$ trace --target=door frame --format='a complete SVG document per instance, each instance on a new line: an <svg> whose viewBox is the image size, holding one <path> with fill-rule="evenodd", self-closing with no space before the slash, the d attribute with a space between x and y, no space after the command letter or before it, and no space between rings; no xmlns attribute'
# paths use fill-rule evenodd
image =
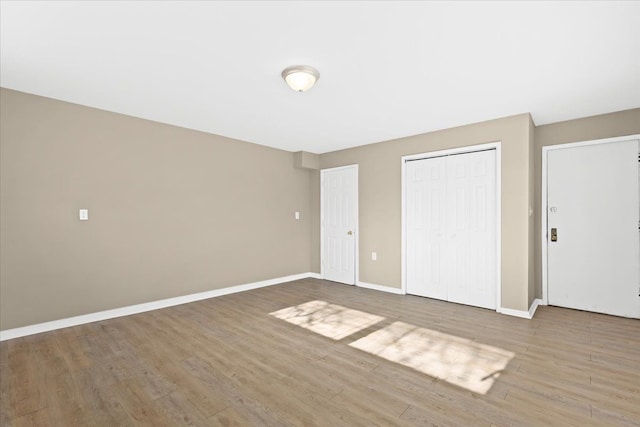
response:
<svg viewBox="0 0 640 427"><path fill-rule="evenodd" d="M324 278L324 208L323 204L324 196L324 187L323 183L325 173L339 170L352 169L355 171L355 193L354 198L355 232L354 242L355 246L354 263L354 268L355 274L353 286L357 285L359 281L359 212L358 208L359 192L359 173L358 164L352 164L343 166L321 169L320 172L320 253L321 261L320 272L321 278Z"/></svg>
<svg viewBox="0 0 640 427"><path fill-rule="evenodd" d="M575 142L542 147L541 190L541 207L540 211L541 219L541 252L542 274L542 305L548 305L548 243L547 239L548 217L548 171L547 156L550 151L562 149L581 147L593 145L605 144L630 140L635 139L640 139L640 134L633 134L633 135Z"/></svg>
<svg viewBox="0 0 640 427"><path fill-rule="evenodd" d="M401 156L401 198L402 200L401 221L401 289L403 294L406 294L406 236L407 232L406 215L406 162L410 160L418 160L458 154L463 154L489 150L495 150L496 160L495 180L496 182L496 269L496 311L501 311L501 199L501 141L488 143L416 154Z"/></svg>

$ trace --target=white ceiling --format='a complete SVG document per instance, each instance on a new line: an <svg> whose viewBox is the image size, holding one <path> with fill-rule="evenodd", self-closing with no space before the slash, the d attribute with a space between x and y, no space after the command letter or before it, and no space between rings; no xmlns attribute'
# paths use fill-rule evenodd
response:
<svg viewBox="0 0 640 427"><path fill-rule="evenodd" d="M1 2L0 86L293 151L302 150L319 153L531 111L536 125L640 107L640 2L414 2L54 2ZM317 85L307 93L297 93L288 88L280 76L281 69L299 63L315 66L322 74Z"/></svg>

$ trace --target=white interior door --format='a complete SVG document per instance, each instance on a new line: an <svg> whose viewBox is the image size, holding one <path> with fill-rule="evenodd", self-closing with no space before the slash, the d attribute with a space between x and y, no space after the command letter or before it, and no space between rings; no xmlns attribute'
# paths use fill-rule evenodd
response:
<svg viewBox="0 0 640 427"><path fill-rule="evenodd" d="M355 277L357 205L357 165L338 168L321 170L321 194L322 258L322 275L324 279L348 284L355 285Z"/></svg>
<svg viewBox="0 0 640 427"><path fill-rule="evenodd" d="M548 304L628 317L640 317L639 285L640 281L639 198L638 140L632 140L551 150L547 152L547 206L548 212L547 251Z"/></svg>
<svg viewBox="0 0 640 427"><path fill-rule="evenodd" d="M497 284L496 257L496 159L495 150L482 151L409 161L405 166L406 186L406 283L408 293L482 307L495 309Z"/></svg>

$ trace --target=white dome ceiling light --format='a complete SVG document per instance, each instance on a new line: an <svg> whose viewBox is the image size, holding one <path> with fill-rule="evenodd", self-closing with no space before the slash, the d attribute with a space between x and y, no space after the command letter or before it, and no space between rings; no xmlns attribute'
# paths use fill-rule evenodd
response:
<svg viewBox="0 0 640 427"><path fill-rule="evenodd" d="M314 67L303 65L296 65L285 68L280 75L292 89L298 92L304 92L312 88L320 77L319 73Z"/></svg>

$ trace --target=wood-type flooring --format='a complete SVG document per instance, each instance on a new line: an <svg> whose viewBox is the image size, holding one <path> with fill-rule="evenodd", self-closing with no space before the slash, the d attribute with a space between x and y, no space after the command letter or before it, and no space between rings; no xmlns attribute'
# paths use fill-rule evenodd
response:
<svg viewBox="0 0 640 427"><path fill-rule="evenodd" d="M306 279L202 301L0 342L0 426L234 426L403 426L407 425L470 426L640 426L640 321L541 305L532 320L511 317L491 311L413 296L396 295L314 279Z"/></svg>

